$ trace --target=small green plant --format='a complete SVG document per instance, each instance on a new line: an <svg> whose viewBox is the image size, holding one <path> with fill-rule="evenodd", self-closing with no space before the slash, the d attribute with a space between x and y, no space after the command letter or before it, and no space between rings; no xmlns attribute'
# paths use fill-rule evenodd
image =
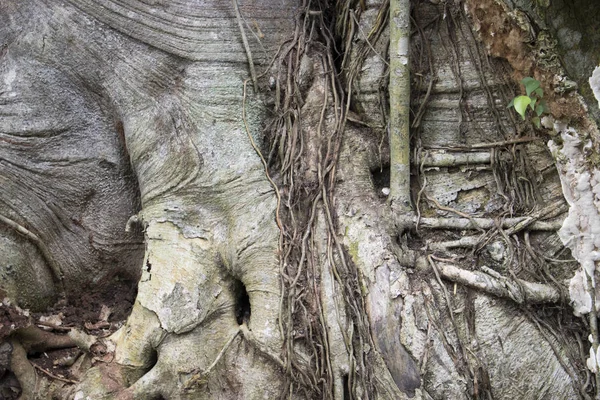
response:
<svg viewBox="0 0 600 400"><path fill-rule="evenodd" d="M533 78L529 77L525 77L521 82L524 86L526 91L526 95L517 96L511 101L507 107L513 107L521 115L523 120L525 120L527 114L531 115L531 120L538 129L541 125L541 117L547 110L547 106L543 98L543 91L540 86L540 82ZM530 111L528 114L528 107Z"/></svg>

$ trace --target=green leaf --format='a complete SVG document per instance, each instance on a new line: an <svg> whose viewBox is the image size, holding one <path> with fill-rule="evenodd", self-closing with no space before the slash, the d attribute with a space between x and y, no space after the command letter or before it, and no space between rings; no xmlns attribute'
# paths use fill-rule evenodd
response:
<svg viewBox="0 0 600 400"><path fill-rule="evenodd" d="M531 83L534 82L538 82L537 80L531 77L526 77L522 79L521 82L524 86L526 86Z"/></svg>
<svg viewBox="0 0 600 400"><path fill-rule="evenodd" d="M535 111L536 103L538 100L538 99L534 97L530 97L531 99L531 103L529 105L533 111Z"/></svg>
<svg viewBox="0 0 600 400"><path fill-rule="evenodd" d="M541 121L539 117L534 117L533 116L532 121L537 128L539 129L541 126Z"/></svg>
<svg viewBox="0 0 600 400"><path fill-rule="evenodd" d="M532 92L533 92L540 88L540 82L534 79L531 81L527 81L529 82L525 84L524 83L527 95L528 96L530 96Z"/></svg>
<svg viewBox="0 0 600 400"><path fill-rule="evenodd" d="M540 88L538 88L534 90L534 94L539 98L543 98L543 90Z"/></svg>
<svg viewBox="0 0 600 400"><path fill-rule="evenodd" d="M514 107L514 100L516 99L512 99L508 105L507 104L507 108Z"/></svg>
<svg viewBox="0 0 600 400"><path fill-rule="evenodd" d="M540 117L546 110L546 109L543 103L540 102L535 108L535 112L538 117Z"/></svg>
<svg viewBox="0 0 600 400"><path fill-rule="evenodd" d="M517 112L522 116L523 120L525 119L525 114L527 107L531 102L531 98L527 96L519 96L514 99L514 107Z"/></svg>

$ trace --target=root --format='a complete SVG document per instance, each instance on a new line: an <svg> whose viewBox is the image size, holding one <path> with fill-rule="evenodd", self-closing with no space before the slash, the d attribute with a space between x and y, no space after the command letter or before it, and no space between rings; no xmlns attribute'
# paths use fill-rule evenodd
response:
<svg viewBox="0 0 600 400"><path fill-rule="evenodd" d="M19 341L28 352L42 352L47 350L56 349L76 347L77 343L68 335L58 335L44 331L35 326L32 325L27 327L16 330L13 334L13 338Z"/></svg>
<svg viewBox="0 0 600 400"><path fill-rule="evenodd" d="M78 382L56 374L28 360L28 354L35 353L39 353L51 350L70 348L78 347L87 352L92 352L92 346L96 343L96 338L74 329L71 329L67 335L61 334L55 334L41 329L33 324L25 327L14 330L11 334L9 343L12 348L10 356L10 369L15 375L22 389L21 399L35 399L41 387L46 385L46 383L42 383L43 377L37 375L36 369L48 377L48 381L59 381L68 384L75 384Z"/></svg>
<svg viewBox="0 0 600 400"><path fill-rule="evenodd" d="M249 343L259 350L265 357L276 364L279 368L285 369L285 363L276 355L269 351L269 349L258 340L255 336L248 328L245 324L242 324L239 331ZM238 335L236 334L230 342ZM226 347L228 347L229 343Z"/></svg>
<svg viewBox="0 0 600 400"><path fill-rule="evenodd" d="M184 390L188 390L194 387L202 384L207 381L207 377L219 362L225 353L229 348L235 339L242 330L240 329L233 335L223 347L214 360L205 370L199 373L193 375L190 379L185 382L184 386Z"/></svg>
<svg viewBox="0 0 600 400"><path fill-rule="evenodd" d="M325 213L328 223L323 227L330 239L324 252L331 255L336 282L343 291L349 327L347 347L349 360L348 391L369 396L373 391L372 367L365 359L373 342L364 318L364 306L357 283L358 274L353 265L344 265L342 249L336 241L333 191L339 151L349 109L353 75L350 71L342 84L335 59L336 41L329 27L329 10L336 13L336 31L345 44L351 44L357 30L353 13L360 12L349 0L336 3L304 1L304 13L299 14L293 38L279 51L277 67L275 117L267 130L271 144L268 166L280 176L281 213L278 217L278 224L281 231L280 254L282 285L280 327L284 340L283 359L273 355L269 356L273 362L281 366L287 379L281 398L286 398L292 393L309 398L334 398L334 372L331 352L328 341L328 330L321 301L318 258L320 250L315 241L319 213ZM307 94L316 84L322 96L312 105L320 110L319 120L303 123ZM382 31L387 13L380 10L379 27L368 34L371 46ZM244 337L260 349L260 343L253 341L251 333L243 331ZM308 175L302 160L309 160L310 166ZM366 55L372 48L367 44L364 50ZM360 71L360 66L353 66L352 71Z"/></svg>
<svg viewBox="0 0 600 400"><path fill-rule="evenodd" d="M16 340L11 340L10 342L13 348L11 357L10 368L17 378L22 390L21 399L34 399L34 396L37 391L38 379L35 369L27 358L27 352L23 346Z"/></svg>

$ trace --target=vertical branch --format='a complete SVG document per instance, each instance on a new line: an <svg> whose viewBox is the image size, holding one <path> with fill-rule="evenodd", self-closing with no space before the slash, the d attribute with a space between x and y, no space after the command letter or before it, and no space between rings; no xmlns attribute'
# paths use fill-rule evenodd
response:
<svg viewBox="0 0 600 400"><path fill-rule="evenodd" d="M392 207L395 211L406 212L412 210L410 194L410 138L409 125L410 89L409 56L410 16L410 0L390 0L390 79L389 83L390 105L390 125L389 130L390 152L390 193L389 200Z"/></svg>

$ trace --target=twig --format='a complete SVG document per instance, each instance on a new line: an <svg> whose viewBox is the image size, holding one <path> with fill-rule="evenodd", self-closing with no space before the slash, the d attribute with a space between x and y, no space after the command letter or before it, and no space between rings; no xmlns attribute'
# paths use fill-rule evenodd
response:
<svg viewBox="0 0 600 400"><path fill-rule="evenodd" d="M421 197L424 192L427 185L427 177L424 170L424 164L428 157L427 152L421 159L419 170L420 175L423 179L423 184L417 195L416 205L417 213L416 223L415 224L415 228L418 233L421 216L421 211L420 207ZM417 151L417 155L421 153L422 149L420 146ZM419 157L414 157L417 158Z"/></svg>
<svg viewBox="0 0 600 400"><path fill-rule="evenodd" d="M421 120L421 119L425 112L425 108L429 99L435 80L434 78L431 78L428 85L428 88L426 92L424 100L421 103L418 110L415 118L411 126L411 128L415 128L419 127Z"/></svg>
<svg viewBox="0 0 600 400"><path fill-rule="evenodd" d="M35 324L40 326L52 328L54 330L66 332L70 331L72 329L71 327L61 326L47 322L41 321L37 321Z"/></svg>
<svg viewBox="0 0 600 400"><path fill-rule="evenodd" d="M430 201L434 203L437 208L444 211L448 211L456 214L464 218L466 218L472 223L473 227L479 230L483 231L483 227L482 229L477 223L474 218L467 214L453 208L441 205L436 199L431 197L426 194L425 193L425 197Z"/></svg>
<svg viewBox="0 0 600 400"><path fill-rule="evenodd" d="M432 62L431 47L429 43L431 41L426 38L422 27L411 17L411 19L416 27L421 37L422 41L425 45L429 67L430 80L428 86L426 93L413 120L412 128L416 128L420 126L421 120L426 111L426 107L430 97L433 86L436 81L434 77L434 71Z"/></svg>
<svg viewBox="0 0 600 400"><path fill-rule="evenodd" d="M354 10L350 10L350 12L354 21L354 22L359 29L363 37L365 42L368 45L375 55L377 55L384 64L389 68L389 64L385 58L380 54L377 51L374 47L370 40L370 36L371 32L367 35L366 35L361 26L359 21L356 16Z"/></svg>
<svg viewBox="0 0 600 400"><path fill-rule="evenodd" d="M77 381L68 379L58 375L54 374L47 370L39 366L34 363L32 363L33 367L38 370L47 375L53 379L68 383L75 384L79 382Z"/></svg>

